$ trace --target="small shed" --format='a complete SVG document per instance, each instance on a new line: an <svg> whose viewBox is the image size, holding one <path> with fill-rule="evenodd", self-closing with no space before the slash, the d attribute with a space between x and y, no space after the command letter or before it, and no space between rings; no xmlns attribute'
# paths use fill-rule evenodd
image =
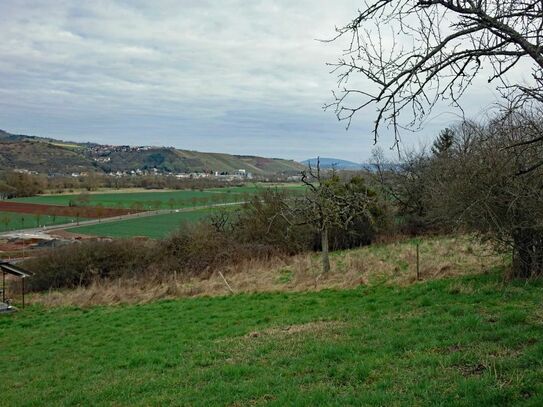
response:
<svg viewBox="0 0 543 407"><path fill-rule="evenodd" d="M1 291L2 297L2 305L4 309L8 308L6 304L6 275L11 275L21 279L21 288L22 306L24 309L25 301L25 279L33 275L33 273L29 271L23 269L9 262L4 261L0 260L0 270L2 273L2 287Z"/></svg>

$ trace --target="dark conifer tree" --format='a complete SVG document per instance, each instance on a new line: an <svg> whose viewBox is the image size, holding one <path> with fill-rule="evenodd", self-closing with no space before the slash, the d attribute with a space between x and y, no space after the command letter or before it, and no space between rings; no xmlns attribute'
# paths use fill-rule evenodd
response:
<svg viewBox="0 0 543 407"><path fill-rule="evenodd" d="M437 138L434 142L432 148L432 152L435 156L439 156L444 154L452 147L454 139L454 132L450 128L446 128L441 131Z"/></svg>

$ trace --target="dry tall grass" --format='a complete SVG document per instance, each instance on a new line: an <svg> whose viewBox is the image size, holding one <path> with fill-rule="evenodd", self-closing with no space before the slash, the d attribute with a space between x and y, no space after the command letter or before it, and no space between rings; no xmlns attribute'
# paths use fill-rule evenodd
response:
<svg viewBox="0 0 543 407"><path fill-rule="evenodd" d="M416 247L414 241L403 241L394 243L374 245L362 248L333 253L331 257L331 272L325 275L320 271L320 258L318 253L309 253L288 257L246 261L234 266L220 270L230 286L237 293L276 291L308 291L328 288L341 289L378 283L406 285L416 283ZM154 276L145 278L106 280L97 281L86 287L31 295L31 302L51 306L73 305L78 306L89 306L102 304L143 303L159 299L169 299L182 297L227 295L231 292L218 272L206 279L196 278L180 278L174 274L167 277ZM432 279L483 272L494 266L503 264L503 258L469 236L424 238L420 243L420 280Z"/></svg>

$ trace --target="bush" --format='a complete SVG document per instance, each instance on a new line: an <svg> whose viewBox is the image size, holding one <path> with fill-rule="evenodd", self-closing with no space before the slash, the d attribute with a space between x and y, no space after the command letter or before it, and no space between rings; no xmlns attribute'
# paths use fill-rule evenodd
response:
<svg viewBox="0 0 543 407"><path fill-rule="evenodd" d="M275 246L256 242L241 242L232 237L229 233L217 230L209 223L202 222L196 224L186 225L161 243L160 252L166 269L173 270L178 270L187 275L207 276L218 269L230 266L245 260L254 259L267 259L281 252Z"/></svg>
<svg viewBox="0 0 543 407"><path fill-rule="evenodd" d="M365 179L360 176L353 176L347 181L343 181L335 180L336 185L333 186L335 193L338 197L345 197L351 194L356 194L364 199L366 203L364 211L351 213L347 212L347 218L353 217L348 224L343 223L337 224L329 229L329 242L331 250L339 250L359 247L371 244L379 233L384 233L390 229L390 212L388 206L376 189L371 187L366 184Z"/></svg>
<svg viewBox="0 0 543 407"><path fill-rule="evenodd" d="M41 176L18 172L11 171L2 175L2 179L0 179L0 195L2 199L6 198L23 197L32 196L43 192L46 185L45 177Z"/></svg>
<svg viewBox="0 0 543 407"><path fill-rule="evenodd" d="M433 175L429 180L432 191L430 204L436 217L455 225L459 225L495 243L497 247L513 253L513 276L522 278L539 277L543 275L543 190L542 186L543 172L543 145L541 136L543 132L543 122L541 111L513 111L501 112L490 120L482 123L465 122L454 129L453 145L442 155L434 158L432 163Z"/></svg>
<svg viewBox="0 0 543 407"><path fill-rule="evenodd" d="M193 225L186 225L166 239L159 241L143 241L126 239L110 241L86 241L53 249L43 256L25 261L22 266L36 273L29 281L29 290L34 291L85 286L99 279L131 278L144 275L150 278L170 275L175 271L181 276L198 276L207 277L216 270L233 265L245 260L260 259L267 259L280 253L274 246L257 243L243 243L230 238L226 233L214 230L210 224L200 223Z"/></svg>
<svg viewBox="0 0 543 407"><path fill-rule="evenodd" d="M177 232L160 241L119 240L109 241L86 241L54 249L44 256L26 261L23 266L37 274L30 280L30 289L36 291L84 286L98 279L130 278L144 275L152 277L176 273L180 276L196 276L207 277L217 270L227 268L248 260L267 260L274 256L289 255L313 249L319 249L320 236L319 231L309 224L304 224L301 216L303 201L295 199L281 190L266 190L254 197L238 212L222 211L199 223L183 225ZM372 216L361 215L350 222L348 228L337 226L330 230L331 247L336 249L349 248L371 243L379 229L385 211L376 204L368 208ZM374 194L357 180L357 187L363 188L367 196Z"/></svg>
<svg viewBox="0 0 543 407"><path fill-rule="evenodd" d="M248 202L244 206L230 222L231 234L238 240L242 242L256 242L267 245L272 245L282 252L288 254L293 254L309 250L321 250L321 244L320 231L308 219L314 218L316 209L308 206L308 201L289 194L283 190L268 189L255 196ZM367 211L355 214L349 221L347 226L341 222L329 228L329 242L331 250L337 250L358 247L370 244L375 239L376 235L388 229L390 222L390 215L387 204L381 200L377 191L367 186L362 177L355 176L342 183L337 179L333 179L337 185L333 185L334 192L339 196L345 196L350 192L360 193L368 200Z"/></svg>
<svg viewBox="0 0 543 407"><path fill-rule="evenodd" d="M268 189L256 195L245 204L230 223L233 237L241 243L255 243L276 248L280 251L287 254L294 254L311 249L314 236L314 232L309 225L301 225L291 207L294 201L284 190Z"/></svg>
<svg viewBox="0 0 543 407"><path fill-rule="evenodd" d="M158 257L153 249L154 244L133 240L119 240L115 241L86 241L75 244L52 249L45 255L25 261L23 266L36 274L29 281L29 289L35 291L62 288L71 288L90 284L94 279L112 278L137 275L143 273Z"/></svg>

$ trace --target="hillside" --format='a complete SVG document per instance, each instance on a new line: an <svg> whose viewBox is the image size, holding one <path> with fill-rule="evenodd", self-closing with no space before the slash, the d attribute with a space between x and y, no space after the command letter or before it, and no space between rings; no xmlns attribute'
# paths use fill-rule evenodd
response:
<svg viewBox="0 0 543 407"><path fill-rule="evenodd" d="M329 169L334 168L341 170L360 170L366 166L363 164L357 163L350 161L334 158L328 158L322 157L318 159L314 158L308 159L301 162L304 165L310 165L313 167L317 167L317 161L319 161L321 168Z"/></svg>
<svg viewBox="0 0 543 407"><path fill-rule="evenodd" d="M274 158L268 158L253 156L242 156L219 153L208 153L170 148L157 148L139 151L115 151L108 155L110 161L99 165L106 171L117 171L155 168L170 172L194 172L215 171L232 173L240 169L244 169L251 173L258 174L297 173L305 167L293 161Z"/></svg>
<svg viewBox="0 0 543 407"><path fill-rule="evenodd" d="M248 263L203 277L169 278L161 281L147 276L109 280L68 290L50 290L29 295L26 309L0 319L0 341L18 344L0 351L0 363L9 373L0 380L0 391L4 405L16 405L21 399L28 405L44 405L53 399L59 405L303 405L424 405L541 405L543 398L541 328L541 280L503 281L504 257L487 255L486 247L469 237L432 237L420 240L421 275L417 281L413 239L336 252L330 274L318 275L319 259L310 253L287 258L268 258Z"/></svg>
<svg viewBox="0 0 543 407"><path fill-rule="evenodd" d="M76 143L32 136L16 135L0 130L0 169L11 168L23 169L45 173L65 173L94 171L105 172L148 170L155 168L161 172L187 173L192 172L214 171L231 173L243 169L256 175L277 174L295 174L305 167L292 160L251 156L242 156L218 153L207 153L163 147L108 146L91 143Z"/></svg>
<svg viewBox="0 0 543 407"><path fill-rule="evenodd" d="M118 307L63 307L46 310L39 306L30 306L22 312L1 319L0 341L18 346L6 346L0 354L0 363L7 372L0 381L0 391L4 405L63 405L275 405L315 406L320 405L454 405L458 406L539 405L543 404L541 326L541 284L520 282L505 285L496 274L424 282L407 286L361 286L357 289L298 293L243 294L214 298L205 297Z"/></svg>
<svg viewBox="0 0 543 407"><path fill-rule="evenodd" d="M49 143L38 141L0 141L0 170L5 169L25 169L42 173L66 173L92 171L100 171L93 161L76 151Z"/></svg>

